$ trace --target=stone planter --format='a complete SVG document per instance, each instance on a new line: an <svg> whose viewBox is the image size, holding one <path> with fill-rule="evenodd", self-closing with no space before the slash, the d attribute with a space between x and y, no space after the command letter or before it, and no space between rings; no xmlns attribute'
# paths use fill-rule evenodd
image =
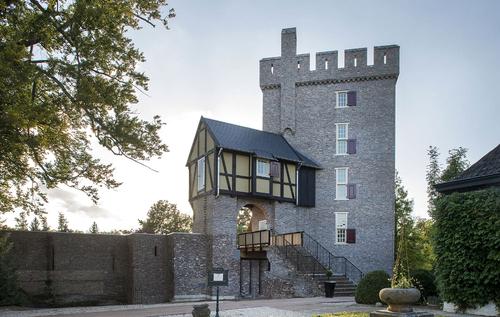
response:
<svg viewBox="0 0 500 317"><path fill-rule="evenodd" d="M198 305L194 305L193 307L192 316L195 317L208 317L210 316L210 312L209 305L207 304L202 304Z"/></svg>
<svg viewBox="0 0 500 317"><path fill-rule="evenodd" d="M389 305L387 310L393 312L412 312L413 310L410 305L418 302L421 295L419 290L415 288L385 288L379 291L379 297L381 300Z"/></svg>

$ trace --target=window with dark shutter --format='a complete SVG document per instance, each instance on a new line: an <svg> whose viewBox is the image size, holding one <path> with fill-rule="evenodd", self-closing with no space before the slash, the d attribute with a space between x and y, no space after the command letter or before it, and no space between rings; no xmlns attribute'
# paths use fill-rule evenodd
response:
<svg viewBox="0 0 500 317"><path fill-rule="evenodd" d="M356 243L356 233L355 229L347 229L346 232L346 243Z"/></svg>
<svg viewBox="0 0 500 317"><path fill-rule="evenodd" d="M356 197L356 184L348 184L348 199L355 199Z"/></svg>
<svg viewBox="0 0 500 317"><path fill-rule="evenodd" d="M347 106L356 106L357 100L356 96L356 92L354 91L351 91L347 92Z"/></svg>
<svg viewBox="0 0 500 317"><path fill-rule="evenodd" d="M280 163L275 161L271 161L270 164L270 176L274 178L280 178Z"/></svg>
<svg viewBox="0 0 500 317"><path fill-rule="evenodd" d="M350 139L348 140L347 141L347 154L356 154L356 139Z"/></svg>

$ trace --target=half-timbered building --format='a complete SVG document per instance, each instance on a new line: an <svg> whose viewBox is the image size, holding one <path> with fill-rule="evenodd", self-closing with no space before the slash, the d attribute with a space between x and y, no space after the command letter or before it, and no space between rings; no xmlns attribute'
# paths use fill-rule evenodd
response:
<svg viewBox="0 0 500 317"><path fill-rule="evenodd" d="M229 286L221 290L225 296L308 296L316 294L319 282L330 270L337 281L337 295L352 295L356 284L364 273L374 270L390 271L393 263L394 229L395 119L395 91L399 70L399 47L395 45L374 47L373 61L368 61L366 48L345 50L343 65L339 65L338 51L316 53L315 69L310 68L310 54L297 54L296 29L283 29L281 36L281 56L261 59L260 64L260 85L263 95L263 131L201 117L187 161L189 173L189 200L193 209L194 221L193 232L207 235L210 247L208 267L222 267L229 270ZM244 210L251 211L250 224L242 230L238 217Z"/></svg>

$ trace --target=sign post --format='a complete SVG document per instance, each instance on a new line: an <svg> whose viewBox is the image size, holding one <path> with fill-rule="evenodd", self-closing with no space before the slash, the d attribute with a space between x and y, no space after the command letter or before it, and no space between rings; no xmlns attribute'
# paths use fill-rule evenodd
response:
<svg viewBox="0 0 500 317"><path fill-rule="evenodd" d="M216 288L216 313L215 317L219 317L219 287L222 286L227 286L228 284L228 270L224 270L223 268L213 268L212 272L208 275L208 286L215 286Z"/></svg>

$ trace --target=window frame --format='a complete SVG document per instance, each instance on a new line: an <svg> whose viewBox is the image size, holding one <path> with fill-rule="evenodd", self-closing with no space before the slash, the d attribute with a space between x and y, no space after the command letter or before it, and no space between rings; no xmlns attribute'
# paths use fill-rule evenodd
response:
<svg viewBox="0 0 500 317"><path fill-rule="evenodd" d="M257 158L256 161L256 175L257 177L270 178L270 161L265 159ZM263 171L259 169L259 166L264 166L258 163L264 163L267 168ZM267 173L266 171L267 169Z"/></svg>
<svg viewBox="0 0 500 317"><path fill-rule="evenodd" d="M341 90L335 92L336 96L336 101L335 108L338 109L344 108L348 108L348 94L349 90ZM345 99L343 100L345 101L343 106L341 106L340 100L340 96L341 94L345 95Z"/></svg>
<svg viewBox="0 0 500 317"><path fill-rule="evenodd" d="M336 151L335 155L349 155L348 152L348 143L347 145L349 138L349 123L335 123L335 133L336 145L335 149ZM343 138L339 138L339 127L341 126L345 126L345 135ZM339 153L339 149L340 141L344 142L345 146L345 153Z"/></svg>
<svg viewBox="0 0 500 317"><path fill-rule="evenodd" d="M347 167L337 167L339 168L335 168L335 178L336 176L335 183L335 190L336 188L335 196L335 200L349 200L348 195L348 188L347 188L349 183L348 178L349 180L349 168ZM341 183L339 184L338 177L338 171L341 170L345 170L345 183ZM345 194L346 192L345 198L339 198L339 185L342 186L345 186Z"/></svg>
<svg viewBox="0 0 500 317"><path fill-rule="evenodd" d="M206 178L205 176L206 172L205 170L206 166L205 155L197 160L197 186L198 192L202 191L205 189L206 185ZM202 166L203 172L204 173L200 173L200 166ZM200 177L202 180L202 182L200 182Z"/></svg>
<svg viewBox="0 0 500 317"><path fill-rule="evenodd" d="M343 245L347 245L347 239L348 219L348 212L335 212L335 244ZM339 219L341 215L345 216L345 227L339 227ZM339 241L339 231L343 229L343 240L345 241Z"/></svg>

